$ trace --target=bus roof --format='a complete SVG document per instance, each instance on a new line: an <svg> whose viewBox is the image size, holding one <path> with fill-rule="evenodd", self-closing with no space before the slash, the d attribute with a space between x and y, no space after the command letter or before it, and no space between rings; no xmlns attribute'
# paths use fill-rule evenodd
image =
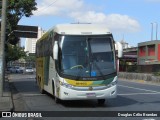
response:
<svg viewBox="0 0 160 120"><path fill-rule="evenodd" d="M107 29L108 28L104 26L106 25L98 24L80 24L76 23L78 24L58 24L52 28L47 31L37 42L38 42L42 40L47 37L50 33L54 31L55 32L59 34L66 35L102 35L111 34L111 32Z"/></svg>
<svg viewBox="0 0 160 120"><path fill-rule="evenodd" d="M59 24L54 27L54 32L56 32L59 34L76 35L96 35L107 34L111 34L110 32L105 25L91 24Z"/></svg>

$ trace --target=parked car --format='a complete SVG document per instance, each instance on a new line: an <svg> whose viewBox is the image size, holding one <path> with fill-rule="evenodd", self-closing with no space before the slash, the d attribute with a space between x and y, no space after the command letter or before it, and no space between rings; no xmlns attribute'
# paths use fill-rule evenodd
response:
<svg viewBox="0 0 160 120"><path fill-rule="evenodd" d="M9 71L11 71L9 70L13 67L9 66L8 66L6 70Z"/></svg>
<svg viewBox="0 0 160 120"><path fill-rule="evenodd" d="M29 73L33 74L34 73L34 69L31 67L26 67L25 72L25 73Z"/></svg>
<svg viewBox="0 0 160 120"><path fill-rule="evenodd" d="M11 73L23 73L23 69L22 68L18 66L13 66L15 67L11 67L10 70Z"/></svg>

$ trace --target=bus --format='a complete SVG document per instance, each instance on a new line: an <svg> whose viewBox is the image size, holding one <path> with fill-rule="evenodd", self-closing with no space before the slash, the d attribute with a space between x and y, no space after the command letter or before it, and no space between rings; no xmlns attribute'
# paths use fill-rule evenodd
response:
<svg viewBox="0 0 160 120"><path fill-rule="evenodd" d="M54 96L55 102L57 103L61 100L91 100L96 99L99 104L104 104L106 99L113 98L117 97L117 73L116 56L121 57L122 55L122 48L120 43L118 49L118 55L116 55L115 44L112 34L107 28L101 25L91 24L58 24L45 33L36 43L36 75L37 83L39 87L41 93L47 92Z"/></svg>

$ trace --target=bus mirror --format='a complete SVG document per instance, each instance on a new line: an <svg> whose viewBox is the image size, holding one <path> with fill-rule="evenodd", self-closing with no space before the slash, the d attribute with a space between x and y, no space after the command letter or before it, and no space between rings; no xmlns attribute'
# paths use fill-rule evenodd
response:
<svg viewBox="0 0 160 120"><path fill-rule="evenodd" d="M53 56L54 60L57 60L58 58L58 43L59 42L55 41L53 49Z"/></svg>
<svg viewBox="0 0 160 120"><path fill-rule="evenodd" d="M118 58L121 58L123 55L123 51L122 44L120 42L116 42L116 50L118 50Z"/></svg>

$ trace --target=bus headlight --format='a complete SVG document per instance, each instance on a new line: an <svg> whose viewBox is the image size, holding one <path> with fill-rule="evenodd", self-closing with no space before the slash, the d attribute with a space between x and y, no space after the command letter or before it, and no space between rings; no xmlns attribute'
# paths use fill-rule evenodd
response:
<svg viewBox="0 0 160 120"><path fill-rule="evenodd" d="M115 86L117 83L117 79L113 80L108 86L109 87Z"/></svg>
<svg viewBox="0 0 160 120"><path fill-rule="evenodd" d="M65 87L68 88L72 88L73 86L67 83L61 82L60 80L60 85Z"/></svg>
<svg viewBox="0 0 160 120"><path fill-rule="evenodd" d="M112 82L111 83L112 87L113 86L117 84L117 80Z"/></svg>

